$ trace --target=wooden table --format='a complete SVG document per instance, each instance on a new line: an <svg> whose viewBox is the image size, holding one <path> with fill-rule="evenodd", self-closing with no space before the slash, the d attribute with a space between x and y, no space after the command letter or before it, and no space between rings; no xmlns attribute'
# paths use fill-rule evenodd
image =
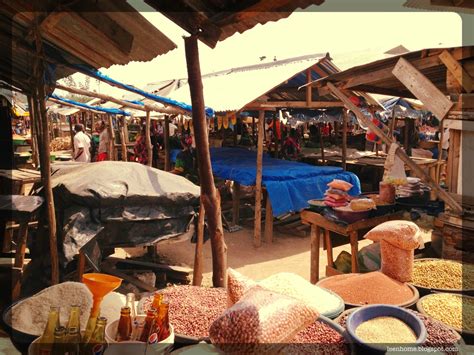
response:
<svg viewBox="0 0 474 355"><path fill-rule="evenodd" d="M322 215L308 210L301 211L301 218L302 222L311 226L311 236L310 281L314 284L318 282L319 278L319 250L321 229L324 229L324 235L327 252L327 260L326 275L328 276L340 273L334 268L333 251L330 231L344 236L350 238L352 267L351 271L355 273L359 272L357 257L358 253L358 231L370 229L384 222L391 220L401 219L403 213L399 212L382 216L361 220L346 226L341 225L329 220Z"/></svg>
<svg viewBox="0 0 474 355"><path fill-rule="evenodd" d="M12 299L16 299L20 295L21 287L21 278L24 264L28 233L28 228L29 222L36 218L39 210L43 203L43 198L38 196L6 195L0 195L0 233L2 233L2 251L6 246L11 251L11 240L4 239L5 235L5 226L7 221L16 221L20 225L17 244L15 252L15 258L12 270Z"/></svg>
<svg viewBox="0 0 474 355"><path fill-rule="evenodd" d="M39 171L28 169L11 169L13 170L0 169L0 181L3 187L1 192L2 194L25 195L25 185L40 182L41 180L41 175ZM4 191L7 189L11 186L11 191Z"/></svg>

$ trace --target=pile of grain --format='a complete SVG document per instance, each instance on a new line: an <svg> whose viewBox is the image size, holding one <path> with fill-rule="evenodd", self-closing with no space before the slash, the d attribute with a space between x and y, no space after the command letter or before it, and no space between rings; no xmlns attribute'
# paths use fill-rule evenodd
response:
<svg viewBox="0 0 474 355"><path fill-rule="evenodd" d="M362 274L355 274L339 275L327 278L321 281L318 286L329 289L342 297L345 302L358 305L377 304L384 304L399 305L405 303L414 297L413 291L405 284L392 279L379 271Z"/></svg>
<svg viewBox="0 0 474 355"><path fill-rule="evenodd" d="M424 324L426 328L427 334L427 338L421 347L434 348L439 348L444 347L452 349L457 343L461 338L459 334L451 328L447 326L443 323L430 317L409 309L406 310L417 316ZM346 323L347 319L352 312L347 312L342 315L337 319L337 323L338 323L344 328L346 328ZM457 354L458 352L449 351L445 351L445 353L450 354ZM357 309L352 309L353 312Z"/></svg>
<svg viewBox="0 0 474 355"><path fill-rule="evenodd" d="M420 260L414 262L412 283L416 285L428 288L447 289L454 289L458 290L463 289L474 289L474 265L470 264L464 264L454 261L442 259L435 260Z"/></svg>
<svg viewBox="0 0 474 355"><path fill-rule="evenodd" d="M174 328L175 334L199 338L208 337L210 325L227 309L227 294L224 288L212 288L184 285L169 287L159 292L165 294L165 299L170 303L169 314L169 319ZM143 309L146 310L151 302L152 297L144 302Z"/></svg>
<svg viewBox="0 0 474 355"><path fill-rule="evenodd" d="M424 297L421 301L421 305L425 313L434 318L454 328L470 331L474 331L474 298L465 296L445 293L437 293Z"/></svg>
<svg viewBox="0 0 474 355"><path fill-rule="evenodd" d="M383 343L388 344L415 343L417 338L411 327L401 320L394 317L383 316L371 319L362 323L356 328L355 333L358 337L366 343Z"/></svg>
<svg viewBox="0 0 474 355"><path fill-rule="evenodd" d="M11 321L12 327L16 330L29 334L41 336L46 325L49 312L51 306L55 306L60 307L60 322L64 325L67 321L69 316L70 306L79 304L81 312L81 327L84 329L86 325L92 304L92 295L88 289L84 284L76 282L66 282L49 287L32 297L28 298L12 307Z"/></svg>

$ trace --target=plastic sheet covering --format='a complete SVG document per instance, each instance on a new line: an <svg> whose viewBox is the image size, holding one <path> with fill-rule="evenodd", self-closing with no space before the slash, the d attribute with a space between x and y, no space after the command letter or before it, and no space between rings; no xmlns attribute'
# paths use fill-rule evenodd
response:
<svg viewBox="0 0 474 355"><path fill-rule="evenodd" d="M173 106L178 107L190 112L192 111L192 106L188 104L181 102L165 97L150 93L142 90L133 86L122 83L112 78L111 78L97 70L83 65L75 65L80 71L98 79L102 80L115 87L122 88L126 89L147 98L164 104ZM214 109L206 107L205 112L208 117L214 116Z"/></svg>
<svg viewBox="0 0 474 355"><path fill-rule="evenodd" d="M72 260L79 250L94 241L102 248L150 245L162 240L179 237L191 238L194 231L193 223L195 212L199 204L200 188L182 177L136 163L108 161L95 163L80 163L70 162L53 164L52 184L55 201L60 217L58 221L58 235L62 235L64 257L67 262Z"/></svg>
<svg viewBox="0 0 474 355"><path fill-rule="evenodd" d="M262 183L266 188L270 197L274 216L278 216L288 212L296 212L309 206L307 201L313 199L320 199L324 197L324 193L327 189L327 184L334 179L344 180L352 184L353 188L349 191L349 195L357 195L361 194L360 181L356 175L339 167L321 166L315 166L302 163L271 158L264 154L263 161ZM211 148L211 159L213 174L219 178L236 181L242 185L254 186L256 182L256 152L245 149L235 148Z"/></svg>
<svg viewBox="0 0 474 355"><path fill-rule="evenodd" d="M53 93L50 97L63 102L71 104L88 109L99 111L111 114L121 115L125 116L129 116L132 115L128 112L115 108L107 108L99 106L94 106L79 102L61 97Z"/></svg>

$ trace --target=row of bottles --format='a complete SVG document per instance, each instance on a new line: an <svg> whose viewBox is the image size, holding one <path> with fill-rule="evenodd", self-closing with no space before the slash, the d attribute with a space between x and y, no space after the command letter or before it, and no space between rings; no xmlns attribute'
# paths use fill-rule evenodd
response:
<svg viewBox="0 0 474 355"><path fill-rule="evenodd" d="M73 355L92 354L99 355L103 353L106 347L105 334L105 329L107 322L106 317L98 317L95 328L90 339L86 342L81 338L80 313L80 306L71 306L69 318L66 327L61 326L59 317L60 311L59 307L51 306L47 323L44 332L38 342L38 354L43 355Z"/></svg>
<svg viewBox="0 0 474 355"><path fill-rule="evenodd" d="M148 310L145 319L141 321L137 319L133 294L128 294L126 306L121 308L121 313L117 330L116 341L136 341L152 343L156 343L168 338L170 334L169 317L169 304L163 300L163 295L159 293L155 293L152 304Z"/></svg>

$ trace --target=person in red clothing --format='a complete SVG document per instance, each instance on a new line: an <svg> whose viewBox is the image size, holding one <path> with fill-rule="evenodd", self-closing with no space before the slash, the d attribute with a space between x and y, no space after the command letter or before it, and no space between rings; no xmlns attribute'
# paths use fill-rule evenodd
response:
<svg viewBox="0 0 474 355"><path fill-rule="evenodd" d="M287 137L284 142L284 153L286 157L292 157L296 159L301 149L297 139L296 130L293 128L291 128L290 133Z"/></svg>
<svg viewBox="0 0 474 355"><path fill-rule="evenodd" d="M135 143L134 148L135 161L139 162L141 164L147 165L148 163L148 154L146 144L146 132L145 127L142 127L140 132L137 138Z"/></svg>

